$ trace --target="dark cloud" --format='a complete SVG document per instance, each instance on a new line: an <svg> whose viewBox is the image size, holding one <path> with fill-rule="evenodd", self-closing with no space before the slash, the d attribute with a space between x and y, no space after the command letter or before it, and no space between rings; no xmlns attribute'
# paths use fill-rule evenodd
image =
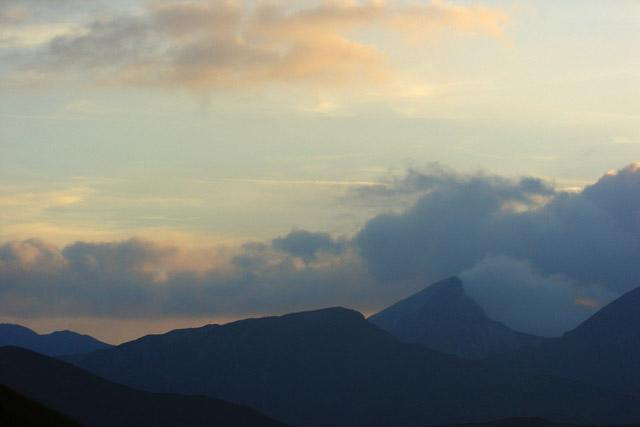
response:
<svg viewBox="0 0 640 427"><path fill-rule="evenodd" d="M454 175L424 176L429 185L415 205L401 213L381 215L369 221L353 240L371 272L379 281L429 283L435 280L467 271L468 277L494 277L504 284L506 276L513 278L515 289L521 291L520 298L531 302L537 309L517 317L515 311L501 319L533 332L560 333L586 316L587 312L571 303L583 298L604 302L614 296L640 285L640 197L640 168L634 164L615 173L607 174L594 184L577 193L555 192L548 183L532 178L509 180L500 177L476 175L467 177ZM484 286L483 300L486 306L500 299L503 286ZM548 318L550 311L561 314L563 321L554 321L555 329L550 326L534 325L534 319ZM572 298L552 298L550 283L556 283L558 292L570 292ZM553 305L565 300L564 311ZM532 307L515 304L524 313ZM525 276L524 264L532 271ZM537 281L539 287L527 285ZM418 188L411 181L410 188ZM557 283L571 283L570 287Z"/></svg>
<svg viewBox="0 0 640 427"><path fill-rule="evenodd" d="M640 188L640 163L636 163L616 172L609 173L600 179L597 184L588 187L584 190L583 194L585 198L591 201L605 211L613 218L620 228L636 231L640 229L640 196L638 192Z"/></svg>
<svg viewBox="0 0 640 427"><path fill-rule="evenodd" d="M406 175L401 178L396 177L388 178L384 184L356 188L352 190L351 197L358 200L379 199L388 201L393 198L401 197L408 195L415 195L419 193L424 193L449 181L458 181L461 177L457 173L444 167L438 163L429 163L422 172L411 168L407 171Z"/></svg>
<svg viewBox="0 0 640 427"><path fill-rule="evenodd" d="M514 181L499 177L478 175L467 177L451 173L422 175L412 170L406 181L395 187L402 191L420 192L425 193L412 207L402 213L381 215L369 221L354 239L361 253L367 261L373 274L381 280L402 280L423 277L429 279L454 275L471 266L491 251L499 223L512 214L512 208L520 206L530 209L539 203L538 198L553 195L553 190L541 181L530 178Z"/></svg>
<svg viewBox="0 0 640 427"><path fill-rule="evenodd" d="M593 313L594 306L611 301L617 294L597 286L584 286L563 275L545 276L533 270L529 262L504 256L486 257L472 268L461 273L460 276L464 283L466 292L483 307L489 317L505 323L517 330L544 336L556 336L563 332L573 328Z"/></svg>
<svg viewBox="0 0 640 427"><path fill-rule="evenodd" d="M316 258L317 252L324 252L334 254L339 254L345 249L345 243L334 240L328 233L312 232L304 230L294 230L285 236L277 238L272 241L272 246L276 249L283 251L292 255L300 257L306 261L310 261Z"/></svg>
<svg viewBox="0 0 640 427"><path fill-rule="evenodd" d="M564 274L584 284L598 284L619 293L627 291L640 285L640 223L637 219L640 214L640 169L634 164L614 173L608 174L579 193L560 193L539 210L510 215L499 230L498 250L522 258L530 260L533 266L544 274Z"/></svg>

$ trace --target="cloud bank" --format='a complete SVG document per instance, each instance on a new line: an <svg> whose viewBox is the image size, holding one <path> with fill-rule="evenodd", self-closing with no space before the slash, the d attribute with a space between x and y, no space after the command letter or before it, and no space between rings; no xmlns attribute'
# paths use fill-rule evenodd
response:
<svg viewBox="0 0 640 427"><path fill-rule="evenodd" d="M335 240L327 233L314 233L304 230L294 230L285 236L274 239L272 242L273 247L282 251L301 258L306 261L310 261L316 259L317 254L322 252L334 254L339 254L345 250L345 242L340 242Z"/></svg>
<svg viewBox="0 0 640 427"><path fill-rule="evenodd" d="M367 31L379 30L411 40L432 39L446 31L501 37L507 17L500 9L490 7L453 5L440 1L407 5L395 2L342 0L317 2L311 5L295 7L285 2L247 2L227 0L178 1L155 0L144 3L140 8L109 15L101 14L69 28L67 32L50 32L50 39L39 37L40 43L20 52L33 58L28 67L48 76L60 76L70 72L80 72L101 83L152 86L173 86L235 88L274 82L326 84L336 84L385 81L391 72L386 53L374 43L365 41ZM10 2L0 12L2 20L11 23L10 33L15 35L14 47L24 47L24 43L37 28L29 25L30 9L39 10L43 7L35 2L19 7ZM4 41L5 47L12 47L10 39Z"/></svg>
<svg viewBox="0 0 640 427"><path fill-rule="evenodd" d="M287 239L274 241L274 246L258 243L249 243L238 249L196 250L163 245L138 239L104 243L77 242L61 249L38 239L6 243L0 247L0 310L4 316L87 316L133 318L215 315L230 316L246 316L337 305L359 305L365 302L380 304L375 295L369 295L370 279L359 257L351 251L341 250L339 254L330 253L340 244L336 242L330 247L318 247L311 234L312 253L307 244L287 246L286 242L293 242L301 233L293 232ZM275 249L284 244L283 250Z"/></svg>
<svg viewBox="0 0 640 427"><path fill-rule="evenodd" d="M640 200L637 193L640 188L640 166L633 164L617 172L608 173L597 182L576 193L560 192L541 180L526 178L515 181L493 176L437 176L423 175L422 180L425 193L414 206L399 214L380 215L368 222L354 240L375 276L383 280L399 280L418 277L442 277L459 273L472 267L486 257L492 255L505 255L529 261L533 268L545 275L564 274L582 283L598 284L617 292L624 292L640 284L640 269L635 265L640 255Z"/></svg>
<svg viewBox="0 0 640 427"><path fill-rule="evenodd" d="M492 176L460 176L453 173L420 174L415 172L393 189L380 190L388 193L413 191L423 193L414 206L400 213L380 215L367 223L353 240L376 280L392 283L415 282L428 283L438 278L461 274L474 295L492 316L524 331L545 334L559 334L586 317L588 310L640 285L640 166L633 164L619 171L608 173L598 181L577 193L561 192L544 182L533 178L513 180Z"/></svg>
<svg viewBox="0 0 640 427"><path fill-rule="evenodd" d="M514 179L482 174L462 175L442 169L425 172L412 171L388 187L369 187L358 189L355 198L386 198L391 209L399 195L415 194L417 201L408 208L371 218L353 238L335 238L325 233L295 230L268 243L250 242L241 247L194 250L136 239L105 243L78 242L62 248L34 239L0 245L0 311L7 316L67 316L74 315L137 318L210 314L229 317L292 311L334 305L344 305L367 311L378 309L445 276L461 275L470 294L483 306L490 316L520 330L546 335L557 335L578 324L602 304L640 284L640 166L636 164L608 174L579 192L562 192L546 181L530 177Z"/></svg>
<svg viewBox="0 0 640 427"><path fill-rule="evenodd" d="M592 314L594 309L615 298L617 294L603 287L579 283L563 275L545 276L534 270L528 261L504 256L491 256L482 260L472 268L459 274L465 285L466 292L484 308L488 316L509 325L514 329L544 336L553 336L571 329Z"/></svg>

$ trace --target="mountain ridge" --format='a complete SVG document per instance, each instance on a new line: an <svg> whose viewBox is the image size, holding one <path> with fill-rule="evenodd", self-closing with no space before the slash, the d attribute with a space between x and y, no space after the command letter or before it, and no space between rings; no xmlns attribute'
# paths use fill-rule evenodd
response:
<svg viewBox="0 0 640 427"><path fill-rule="evenodd" d="M519 371L538 372L586 382L619 392L630 393L640 396L640 286L621 296L597 312L572 330L560 337L543 343L540 347L494 357L488 361L494 366L506 366Z"/></svg>
<svg viewBox="0 0 640 427"><path fill-rule="evenodd" d="M640 400L586 385L545 376L523 375L515 377L511 371L488 367L478 362L465 360L414 344L403 343L366 320L360 313L341 307L238 321L223 325L211 325L146 337L111 348L71 357L75 364L110 380L148 391L206 395L246 405L291 425L382 426L398 425L411 426L464 422L518 416L541 416L562 421L640 421Z"/></svg>
<svg viewBox="0 0 640 427"><path fill-rule="evenodd" d="M491 355L509 352L525 347L539 345L545 338L519 332L508 327L502 323L489 318L481 307L465 293L463 282L457 277L451 277L434 283L418 292L407 297L369 317L369 321L389 332L401 341L422 344L429 348L469 359L483 359Z"/></svg>
<svg viewBox="0 0 640 427"><path fill-rule="evenodd" d="M6 346L0 348L0 383L33 400L78 421L81 425L98 426L157 426L174 427L186 425L194 426L225 425L277 427L284 425L250 408L205 396L186 396L174 394L145 392L106 380L68 363L19 347Z"/></svg>
<svg viewBox="0 0 640 427"><path fill-rule="evenodd" d="M59 356L76 353L84 353L110 347L111 345L98 340L88 335L80 334L69 330L57 331L47 334L39 334L25 326L7 323L0 323L0 346L17 346L50 356Z"/></svg>
<svg viewBox="0 0 640 427"><path fill-rule="evenodd" d="M70 418L31 399L19 393L4 385L0 384L0 425L4 426L21 427L37 426L60 427L79 427L79 424Z"/></svg>

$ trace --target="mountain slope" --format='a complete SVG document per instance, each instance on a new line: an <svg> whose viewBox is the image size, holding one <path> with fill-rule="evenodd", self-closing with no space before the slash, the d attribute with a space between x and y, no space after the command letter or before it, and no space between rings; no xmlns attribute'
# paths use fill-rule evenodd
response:
<svg viewBox="0 0 640 427"><path fill-rule="evenodd" d="M418 345L402 343L364 319L360 313L339 307L276 317L244 320L221 326L212 325L194 329L177 330L163 335L149 336L112 348L70 358L80 366L112 380L147 390L209 395L248 405L285 422L301 426L412 426L495 419L514 416L542 416L552 420L590 422L640 421L640 401L572 382L528 375L514 376L511 372L487 368L480 364L439 353Z"/></svg>
<svg viewBox="0 0 640 427"><path fill-rule="evenodd" d="M462 281L455 276L433 284L425 289L398 302L370 317L369 321L389 332L402 341L418 343L439 351L470 359L481 359L493 354L498 354L516 350L523 347L537 345L545 339L514 331L503 324L488 318L481 307L465 294Z"/></svg>
<svg viewBox="0 0 640 427"><path fill-rule="evenodd" d="M110 345L102 342L88 335L83 335L70 331L58 331L48 334L38 334L32 330L23 326L12 324L0 324L0 346L15 346L22 347L37 352L51 356L56 356L94 351L100 349L109 347Z"/></svg>
<svg viewBox="0 0 640 427"><path fill-rule="evenodd" d="M135 390L128 387L110 382L67 363L18 347L0 347L0 382L21 394L61 413L87 426L190 426L228 425L239 426L275 426L282 425L251 409L207 397L152 393Z"/></svg>
<svg viewBox="0 0 640 427"><path fill-rule="evenodd" d="M477 423L453 424L438 427L577 427L580 426L576 424L558 423L545 420L541 418L529 417L517 417L515 418L511 418L499 420ZM594 425L580 425L582 427L597 427ZM622 425L617 427L623 427Z"/></svg>
<svg viewBox="0 0 640 427"><path fill-rule="evenodd" d="M622 392L640 394L640 288L636 288L604 307L576 328L557 339L551 340L536 349L495 358L492 362L495 366L506 365L522 371L537 371L587 382Z"/></svg>
<svg viewBox="0 0 640 427"><path fill-rule="evenodd" d="M21 427L41 426L58 427L76 427L80 425L63 415L17 393L6 386L0 385L0 425L4 426Z"/></svg>

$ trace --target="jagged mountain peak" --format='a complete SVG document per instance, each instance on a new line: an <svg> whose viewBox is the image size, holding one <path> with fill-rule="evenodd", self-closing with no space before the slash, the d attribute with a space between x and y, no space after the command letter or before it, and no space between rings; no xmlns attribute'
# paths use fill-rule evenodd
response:
<svg viewBox="0 0 640 427"><path fill-rule="evenodd" d="M453 315L472 314L476 316L484 316L483 310L477 303L466 296L462 281L456 277L451 277L435 283L410 296L405 298L377 313L369 317L369 320L375 324L394 324L405 321L407 317L415 316L419 313L434 310L446 312L452 308L456 308L455 313L450 313Z"/></svg>
<svg viewBox="0 0 640 427"><path fill-rule="evenodd" d="M466 295L463 282L458 277L451 277L435 283L370 317L371 322L386 330L401 340L409 342L419 343L433 349L471 359L480 359L490 355L514 350L522 346L535 345L540 338L514 331L503 324L489 318L480 305Z"/></svg>

